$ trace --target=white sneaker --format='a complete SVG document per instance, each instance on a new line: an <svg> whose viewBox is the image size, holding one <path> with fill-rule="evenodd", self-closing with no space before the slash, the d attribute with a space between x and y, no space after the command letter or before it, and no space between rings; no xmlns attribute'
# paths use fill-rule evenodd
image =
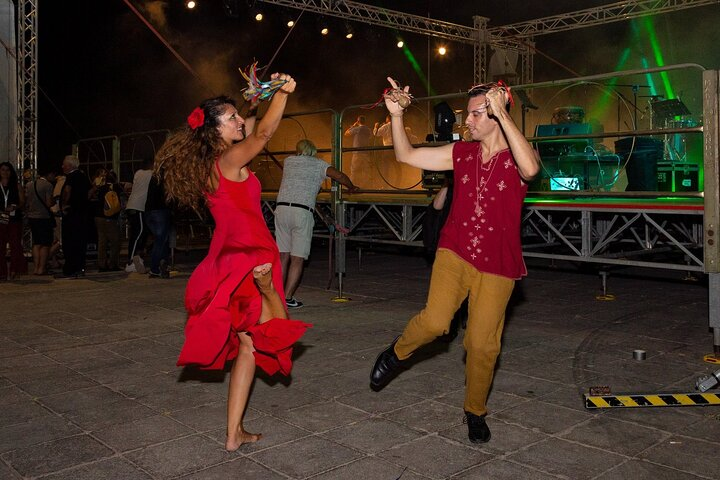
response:
<svg viewBox="0 0 720 480"><path fill-rule="evenodd" d="M144 265L144 263L142 259L139 255L137 255L133 257L133 264L137 273L144 274L146 273L146 269Z"/></svg>

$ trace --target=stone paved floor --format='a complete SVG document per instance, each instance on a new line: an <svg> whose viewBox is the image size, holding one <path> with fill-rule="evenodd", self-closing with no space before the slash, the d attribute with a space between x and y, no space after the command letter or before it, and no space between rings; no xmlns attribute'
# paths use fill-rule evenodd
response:
<svg viewBox="0 0 720 480"><path fill-rule="evenodd" d="M517 288L509 312L500 362L490 399L492 440L484 445L469 444L463 422L463 351L460 337L449 344L434 344L416 355L411 367L380 393L370 391L367 377L375 356L400 331L411 314L422 308L430 271L422 259L376 251L363 254L362 269L351 251L344 291L353 301L338 304L330 301L336 292L327 291L327 265L320 250L310 265L297 297L307 304L293 316L314 324L297 349L291 381L257 378L246 418L247 429L264 434L261 441L230 454L223 450L227 377L177 369L174 362L183 338L183 290L192 264L181 265L181 273L170 280L151 279L135 274L91 274L77 281L26 277L0 285L0 478L66 479L278 479L293 478L386 480L442 479L711 479L720 473L720 407L691 407L587 411L580 396L592 385L610 385L614 392L692 391L696 377L716 369L701 360L713 345L707 326L707 285L681 281L677 273L634 276L613 273L608 284L615 301L597 301L600 285L598 275L538 267ZM632 359L634 348L648 351L643 363Z"/></svg>

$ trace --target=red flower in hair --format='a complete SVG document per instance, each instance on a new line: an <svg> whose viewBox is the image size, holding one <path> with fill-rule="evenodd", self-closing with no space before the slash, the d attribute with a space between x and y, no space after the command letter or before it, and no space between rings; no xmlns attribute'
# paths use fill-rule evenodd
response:
<svg viewBox="0 0 720 480"><path fill-rule="evenodd" d="M187 118L187 122L191 129L195 130L200 127L204 124L205 117L204 112L200 107L196 107Z"/></svg>

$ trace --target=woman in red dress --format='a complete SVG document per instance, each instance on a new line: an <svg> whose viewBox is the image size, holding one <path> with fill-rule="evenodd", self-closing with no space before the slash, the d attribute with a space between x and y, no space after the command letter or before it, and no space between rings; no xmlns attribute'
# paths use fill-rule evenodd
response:
<svg viewBox="0 0 720 480"><path fill-rule="evenodd" d="M290 375L292 346L310 325L287 319L278 249L266 225L261 209L259 182L247 165L264 148L279 125L290 93L294 91L296 84L290 75L274 74L273 79L285 80L283 87L274 94L265 115L255 128L255 117L244 119L239 115L233 100L223 96L205 100L188 118L188 125L171 136L156 155L155 172L161 179L168 199L179 206L199 211L204 203L208 206L216 225L207 257L197 267L188 282L185 299L188 318L185 330L185 342L177 362L179 366L191 365L206 369L223 369L227 361L234 360L229 380L226 449L233 452L243 444L259 440L260 435L246 432L243 427L243 418L256 365L271 375L278 373Z"/></svg>

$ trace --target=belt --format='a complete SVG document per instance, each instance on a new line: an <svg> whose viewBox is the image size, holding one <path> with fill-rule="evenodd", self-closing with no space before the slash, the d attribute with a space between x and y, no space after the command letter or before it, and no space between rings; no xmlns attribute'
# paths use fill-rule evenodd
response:
<svg viewBox="0 0 720 480"><path fill-rule="evenodd" d="M311 212L315 211L312 207L307 206L303 204L288 202L277 202L276 205L279 206L286 206L299 208L307 210Z"/></svg>

